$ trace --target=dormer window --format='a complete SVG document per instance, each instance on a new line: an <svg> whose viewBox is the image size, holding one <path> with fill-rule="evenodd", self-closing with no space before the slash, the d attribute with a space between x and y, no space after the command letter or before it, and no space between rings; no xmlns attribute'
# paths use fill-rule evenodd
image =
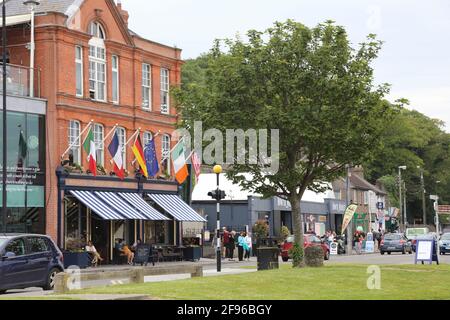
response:
<svg viewBox="0 0 450 320"><path fill-rule="evenodd" d="M89 33L92 37L101 39L105 40L105 33L103 28L101 24L97 22L92 22L90 25L89 29Z"/></svg>

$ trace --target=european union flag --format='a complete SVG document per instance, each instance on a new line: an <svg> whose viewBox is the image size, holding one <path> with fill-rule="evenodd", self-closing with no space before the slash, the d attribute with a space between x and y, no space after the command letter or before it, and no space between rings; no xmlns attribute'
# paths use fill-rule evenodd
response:
<svg viewBox="0 0 450 320"><path fill-rule="evenodd" d="M154 177L158 174L159 170L159 164L156 155L156 151L154 139L153 139L147 143L144 149L144 154L147 167L148 173L149 176Z"/></svg>

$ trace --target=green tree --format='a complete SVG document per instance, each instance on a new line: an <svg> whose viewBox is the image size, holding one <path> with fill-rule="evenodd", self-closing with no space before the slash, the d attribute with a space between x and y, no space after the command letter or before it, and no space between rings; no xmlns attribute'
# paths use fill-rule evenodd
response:
<svg viewBox="0 0 450 320"><path fill-rule="evenodd" d="M284 22L276 22L274 26L262 32L254 30L248 31L246 39L228 39L216 42L206 59L205 81L188 84L175 93L185 127L192 128L194 120L202 120L204 128L215 128L221 130L228 128L255 129L280 129L279 172L269 175L257 164L232 165L227 172L228 177L246 189L259 193L266 197L278 196L290 201L293 213L295 242L294 267L304 267L303 236L303 220L300 208L300 202L305 190L322 191L326 188L322 182L331 181L344 174L345 165L349 163L359 164L371 158L380 143L379 137L383 122L392 115L394 107L383 99L389 89L387 84L375 86L371 64L381 48L381 43L372 35L356 49L351 48L345 29L329 21L312 28L288 19ZM251 181L243 177L242 172L251 173Z"/></svg>
<svg viewBox="0 0 450 320"><path fill-rule="evenodd" d="M392 206L399 207L398 166L405 165L409 168L402 173L402 179L406 182L407 192L407 206L408 222L413 223L415 218L422 218L422 188L420 178L420 169L424 173L428 222L432 222L433 208L429 197L429 193L438 193L442 199L450 200L450 135L444 132L442 121L430 118L414 110L408 110L404 105L394 116L385 123L383 133L381 137L382 146L371 160L364 164L367 178L373 183L379 180L386 188ZM442 181L438 186L435 181ZM406 100L403 104L409 104Z"/></svg>

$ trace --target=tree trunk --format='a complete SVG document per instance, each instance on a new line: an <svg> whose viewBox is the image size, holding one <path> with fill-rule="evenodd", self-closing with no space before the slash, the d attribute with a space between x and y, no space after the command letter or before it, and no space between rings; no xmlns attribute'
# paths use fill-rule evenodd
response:
<svg viewBox="0 0 450 320"><path fill-rule="evenodd" d="M300 268L305 267L304 256L304 234L303 230L304 230L303 218L301 213L300 204L300 199L296 192L292 194L289 198L292 210L292 216L294 224L294 235L295 241L294 239L293 256L293 268Z"/></svg>

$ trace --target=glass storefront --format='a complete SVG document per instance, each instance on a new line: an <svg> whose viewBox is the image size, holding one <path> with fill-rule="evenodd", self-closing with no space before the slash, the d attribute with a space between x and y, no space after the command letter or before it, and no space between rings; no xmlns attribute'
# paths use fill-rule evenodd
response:
<svg viewBox="0 0 450 320"><path fill-rule="evenodd" d="M41 115L16 112L8 112L7 119L7 200L6 232L18 233L34 233L45 234L45 228L45 116ZM2 178L3 162L3 138L1 133L0 135L0 182ZM0 112L0 133L3 132L3 126L2 115ZM3 203L2 192L2 186L0 183L0 207ZM4 216L0 218L0 230L3 230L3 222Z"/></svg>

